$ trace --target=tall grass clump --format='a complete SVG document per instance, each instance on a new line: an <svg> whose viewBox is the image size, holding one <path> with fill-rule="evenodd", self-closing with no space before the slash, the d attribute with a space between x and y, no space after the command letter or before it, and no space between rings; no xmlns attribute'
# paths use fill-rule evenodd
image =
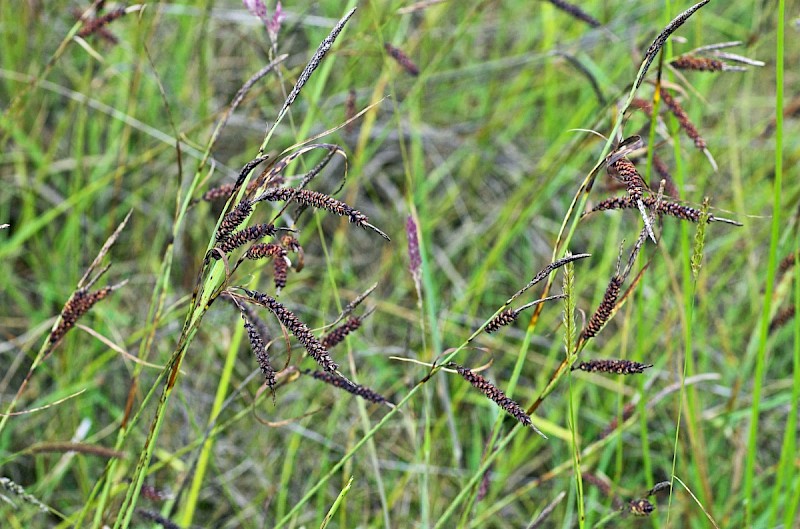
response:
<svg viewBox="0 0 800 529"><path fill-rule="evenodd" d="M797 525L800 482L794 463L800 381L798 179L790 177L799 158L797 102L783 93L797 82L792 5L763 6L748 2L441 2L281 2L258 0L140 4L50 1L0 4L0 289L0 519L10 527L429 527L765 527Z"/></svg>

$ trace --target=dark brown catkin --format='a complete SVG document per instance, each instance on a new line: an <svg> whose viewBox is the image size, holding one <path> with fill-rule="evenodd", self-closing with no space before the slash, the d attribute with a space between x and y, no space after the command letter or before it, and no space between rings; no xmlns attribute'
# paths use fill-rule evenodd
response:
<svg viewBox="0 0 800 529"><path fill-rule="evenodd" d="M229 236L219 242L216 247L220 251L224 253L228 253L244 245L249 242L257 240L265 236L275 234L275 229L273 225L264 223L255 225L233 233ZM216 258L220 257L216 254L212 254Z"/></svg>
<svg viewBox="0 0 800 529"><path fill-rule="evenodd" d="M522 424L532 429L541 435L543 435L533 424L530 417L519 404L510 398L501 390L485 378L469 369L450 361L445 367L456 370L464 379Z"/></svg>
<svg viewBox="0 0 800 529"><path fill-rule="evenodd" d="M684 70L710 72L715 72L722 71L725 65L722 61L715 59L703 57L685 56L677 58L670 62L671 66L679 70Z"/></svg>
<svg viewBox="0 0 800 529"><path fill-rule="evenodd" d="M177 524L171 520L161 515L157 512L145 509L137 508L136 513L143 518L147 520L151 521L160 525L165 529L181 529L181 527Z"/></svg>
<svg viewBox="0 0 800 529"><path fill-rule="evenodd" d="M484 329L486 333L492 333L497 331L503 326L509 325L517 319L519 313L513 309L506 309L490 320L486 325Z"/></svg>
<svg viewBox="0 0 800 529"><path fill-rule="evenodd" d="M645 364L629 360L609 359L598 359L579 363L572 366L571 370L580 370L588 372L599 372L616 374L620 375L641 374L644 370L654 366L651 364Z"/></svg>
<svg viewBox="0 0 800 529"><path fill-rule="evenodd" d="M246 258L252 260L256 260L267 257L271 258L282 257L286 255L286 250L277 244L269 243L256 243L249 248L245 255Z"/></svg>
<svg viewBox="0 0 800 529"><path fill-rule="evenodd" d="M414 63L403 51L387 42L385 42L384 47L387 53L408 73L413 76L419 76L419 69Z"/></svg>
<svg viewBox="0 0 800 529"><path fill-rule="evenodd" d="M329 349L342 342L346 336L355 331L362 325L362 319L358 317L350 317L347 321L342 324L331 331L322 338L321 342L326 349Z"/></svg>
<svg viewBox="0 0 800 529"><path fill-rule="evenodd" d="M86 21L77 34L79 37L86 37L102 29L110 23L126 14L126 8L122 7L109 12L104 15Z"/></svg>
<svg viewBox="0 0 800 529"><path fill-rule="evenodd" d="M705 140L701 137L697 129L691 121L688 115L680 104L672 96L663 86L660 90L661 97L665 104L676 118L682 128L689 138L693 140L696 147L701 150L705 150L707 147Z"/></svg>
<svg viewBox="0 0 800 529"><path fill-rule="evenodd" d="M769 328L769 332L772 332L784 326L793 319L796 313L796 309L795 305L790 305L777 313L774 317L770 323Z"/></svg>
<svg viewBox="0 0 800 529"><path fill-rule="evenodd" d="M370 402L379 403L384 403L389 402L383 396L372 390L364 386L352 382L336 374L322 371L317 371L305 370L304 374L309 375L316 379L343 390Z"/></svg>
<svg viewBox="0 0 800 529"><path fill-rule="evenodd" d="M274 368L272 367L269 354L264 340L266 337L262 335L258 328L248 320L246 313L242 311L241 315L244 321L244 326L247 332L252 351L256 357L260 368L265 378L266 383L274 398L276 381Z"/></svg>
<svg viewBox="0 0 800 529"><path fill-rule="evenodd" d="M608 168L610 173L624 183L630 197L634 200L641 200L643 194L644 184L643 180L633 163L623 157L610 164Z"/></svg>
<svg viewBox="0 0 800 529"><path fill-rule="evenodd" d="M228 213L224 216L215 236L217 241L222 241L228 238L247 218L253 212L253 205L251 201L244 200L239 203Z"/></svg>
<svg viewBox="0 0 800 529"><path fill-rule="evenodd" d="M579 7L563 0L548 0L552 5L577 19L586 23L592 28L596 28L601 26L600 22L584 11Z"/></svg>
<svg viewBox="0 0 800 529"><path fill-rule="evenodd" d="M49 346L51 347L60 341L68 331L72 329L80 318L87 312L97 303L109 295L115 288L110 286L92 292L82 289L75 291L69 299L62 310L61 315L61 320L57 326L50 334L48 340Z"/></svg>
<svg viewBox="0 0 800 529"><path fill-rule="evenodd" d="M796 253L791 253L779 263L778 270L778 275L781 276L787 272L791 268L795 265L796 259Z"/></svg>
<svg viewBox="0 0 800 529"><path fill-rule="evenodd" d="M654 507L652 503L646 499L634 499L628 504L630 512L636 516L648 516L654 511Z"/></svg>
<svg viewBox="0 0 800 529"><path fill-rule="evenodd" d="M332 359L327 350L311 332L306 325L299 320L295 314L269 295L256 291L244 290L250 297L260 304L270 309L279 321L297 338L307 351L312 358L324 369L329 372L333 372L337 370L338 366Z"/></svg>
<svg viewBox="0 0 800 529"><path fill-rule="evenodd" d="M275 257L273 261L273 265L274 283L277 289L281 289L285 287L287 283L289 266L284 251L283 255Z"/></svg>
<svg viewBox="0 0 800 529"><path fill-rule="evenodd" d="M351 222L361 227L366 227L365 224L368 220L367 216L345 203L325 194L307 189L297 189L281 187L282 188L274 188L267 191L258 198L269 201L283 201L292 200L301 204L325 210L340 216L347 216Z"/></svg>
<svg viewBox="0 0 800 529"><path fill-rule="evenodd" d="M700 219L701 215L701 210L673 202L661 200L655 212L660 215L668 215L679 219L697 223ZM636 209L638 204L629 197L613 197L600 202L587 213L609 210L624 209ZM740 223L709 214L707 223L720 222L736 225L741 225ZM657 197L651 196L647 196L642 199L643 203L647 208L652 210L656 205Z"/></svg>
<svg viewBox="0 0 800 529"><path fill-rule="evenodd" d="M631 107L641 110L649 116L652 116L653 110L653 106L651 102L644 99L638 98L634 98L631 102Z"/></svg>
<svg viewBox="0 0 800 529"><path fill-rule="evenodd" d="M609 319L612 313L621 289L622 279L619 275L614 275L611 279L604 294L604 296L599 306L586 325L581 334L583 340L596 336Z"/></svg>

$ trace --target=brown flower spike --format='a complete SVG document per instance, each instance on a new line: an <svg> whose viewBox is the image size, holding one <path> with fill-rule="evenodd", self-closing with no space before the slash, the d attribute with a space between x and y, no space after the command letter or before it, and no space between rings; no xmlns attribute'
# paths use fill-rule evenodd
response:
<svg viewBox="0 0 800 529"><path fill-rule="evenodd" d="M338 365L333 361L327 350L311 332L306 325L299 320L295 314L269 295L260 292L243 289L246 294L255 302L269 309L277 318L298 340L302 344L309 354L325 371L334 372L338 369Z"/></svg>
<svg viewBox="0 0 800 529"><path fill-rule="evenodd" d="M372 390L362 385L356 384L337 374L328 372L305 370L303 373L311 376L316 379L343 390L370 402L391 404L383 396Z"/></svg>
<svg viewBox="0 0 800 529"><path fill-rule="evenodd" d="M223 239L217 243L216 247L220 252L229 253L249 242L254 241L269 235L270 237L276 233L274 225L265 223L255 225L233 233L229 236ZM218 254L212 254L215 258L219 258Z"/></svg>
<svg viewBox="0 0 800 529"><path fill-rule="evenodd" d="M644 370L654 366L651 364L645 364L629 360L609 359L598 359L579 363L572 366L571 370L580 370L588 372L599 372L616 374L620 375L641 374Z"/></svg>
<svg viewBox="0 0 800 529"><path fill-rule="evenodd" d="M339 216L348 217L350 221L360 227L371 229L389 241L389 237L380 230L367 222L369 218L359 211L351 207L347 204L323 193L318 192L306 189L297 189L291 188L279 187L268 190L253 201L256 202L264 200L272 202L277 201L287 201L291 200L303 205L325 210L335 214Z"/></svg>
<svg viewBox="0 0 800 529"><path fill-rule="evenodd" d="M419 69L414 63L403 51L387 42L385 42L384 47L387 53L409 74L413 76L419 76Z"/></svg>
<svg viewBox="0 0 800 529"><path fill-rule="evenodd" d="M456 370L464 379L522 424L532 429L538 434L545 438L547 437L533 425L531 418L520 405L510 398L501 390L482 376L465 367L453 362L448 362L445 367Z"/></svg>
<svg viewBox="0 0 800 529"><path fill-rule="evenodd" d="M61 320L57 326L50 334L48 340L49 348L54 347L66 334L70 330L76 325L77 321L97 303L105 298L112 292L124 284L109 286L90 292L86 289L80 289L75 291L66 303L61 313Z"/></svg>
<svg viewBox="0 0 800 529"><path fill-rule="evenodd" d="M620 275L616 274L611 279L604 294L603 298L599 306L586 325L581 334L583 340L596 336L610 318L619 295L623 279Z"/></svg>
<svg viewBox="0 0 800 529"><path fill-rule="evenodd" d="M562 295L556 295L537 300L524 305L517 309L512 309L510 308L503 311L489 321L484 328L485 332L490 334L497 331L502 327L513 323L518 317L520 313L526 309L543 302L558 299L562 299L566 296Z"/></svg>

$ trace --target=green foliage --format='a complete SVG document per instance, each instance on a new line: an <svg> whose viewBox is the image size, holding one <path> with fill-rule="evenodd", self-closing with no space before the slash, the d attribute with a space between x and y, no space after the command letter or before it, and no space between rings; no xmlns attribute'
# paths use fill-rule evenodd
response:
<svg viewBox="0 0 800 529"><path fill-rule="evenodd" d="M128 282L86 312L51 355L40 361L13 408L22 413L1 420L0 476L49 509L11 496L0 504L0 516L10 527L137 526L148 523L139 509L172 519L182 527L524 527L547 507L546 527L588 526L636 524L624 505L675 474L674 489L654 495L653 526L709 527L709 516L721 527L796 525L800 476L792 465L800 380L797 324L769 330L776 311L800 303L797 266L780 273L777 263L797 249L800 145L797 115L782 116L783 86L797 86L800 49L783 45L783 11L746 1L707 4L684 23L637 90L631 91L648 44L688 4L584 1L581 8L604 24L595 30L549 2L443 2L409 13L410 2L362 2L291 107L283 104L319 44L351 6L330 0L292 3L275 44L238 0L150 4L109 24L116 46L93 34L79 41L74 2L0 2L0 226L0 325L0 412L7 411L63 306L102 245L130 210L133 214L105 261L114 263L98 287ZM366 402L295 371L316 367L299 343L266 310L258 313L271 329L270 353L277 376L275 405L243 331L239 309L214 298L239 256L206 261L225 203L198 200L215 185L234 182L241 167L264 149L269 165L309 140L342 147L308 187L352 206L393 241L330 213L289 205L275 226L296 228L304 265L277 294L270 261L245 260L231 275L229 284L269 292L321 338L351 301L377 281L360 314L376 311L330 352L345 377L388 398L397 408ZM710 215L745 224L690 223L667 215L653 223L660 243L645 242L608 323L584 348L573 342L615 273L620 243L636 241L643 223L638 209L598 212L579 219L584 208L625 192L607 175L603 157L617 147L617 135L643 137L672 171L682 196L669 199L696 208L710 196ZM493 334L478 332L531 277L567 250L592 255L574 264L565 320L557 302L536 304ZM768 68L669 75L668 61L697 47L733 39L747 42L732 52L768 62ZM639 111L619 112L631 96L653 101L659 69L720 167L717 173L662 103L654 120ZM437 368L451 360L483 374L527 410L547 440L518 425L470 385ZM655 366L633 377L568 371L572 361L623 358ZM293 187L331 151L307 147L281 173ZM278 69L254 84L217 137L213 133L242 83L274 59ZM559 292L560 271L525 292L510 308ZM405 227L410 215L419 239L418 283L409 271ZM627 154L656 192L652 151ZM420 69L417 77L386 53L385 41L398 48ZM282 206L259 203L252 222L269 222ZM172 492L168 499L151 499L140 484ZM350 99L363 114L344 127Z"/></svg>

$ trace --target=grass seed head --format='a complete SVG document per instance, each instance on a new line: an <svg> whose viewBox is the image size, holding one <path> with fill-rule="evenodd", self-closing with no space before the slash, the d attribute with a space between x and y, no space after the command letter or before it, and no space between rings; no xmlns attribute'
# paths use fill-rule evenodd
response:
<svg viewBox="0 0 800 529"><path fill-rule="evenodd" d="M304 347L309 354L325 371L334 372L338 369L338 366L333 360L327 350L308 328L294 313L275 299L268 295L255 291L245 290L246 293L256 302L272 311L281 324L289 330L298 340Z"/></svg>
<svg viewBox="0 0 800 529"><path fill-rule="evenodd" d="M374 391L364 386L354 383L335 373L320 371L315 371L305 370L304 374L309 375L316 379L326 383L337 388L342 389L352 394L370 402L379 403L388 403L386 398Z"/></svg>
<svg viewBox="0 0 800 529"><path fill-rule="evenodd" d="M680 126L691 140L692 139L696 147L701 150L707 150L707 144L698 131L683 108L673 96L667 90L662 87L660 91L661 98L678 121Z"/></svg>
<svg viewBox="0 0 800 529"><path fill-rule="evenodd" d="M599 306L586 325L581 334L583 340L596 336L608 321L613 311L621 289L623 278L618 275L614 275L611 279L604 294L603 298Z"/></svg>
<svg viewBox="0 0 800 529"><path fill-rule="evenodd" d="M51 348L59 342L66 334L70 330L76 325L77 321L97 303L105 298L112 292L121 285L109 286L90 292L85 289L79 289L74 292L66 303L60 315L61 320L57 326L49 335L48 342Z"/></svg>
<svg viewBox="0 0 800 529"><path fill-rule="evenodd" d="M224 239L218 242L216 248L224 253L229 253L238 248L248 243L262 238L266 236L271 236L275 234L275 227L271 224L263 223L246 228L233 233ZM212 254L216 258L220 257L216 254Z"/></svg>
<svg viewBox="0 0 800 529"><path fill-rule="evenodd" d="M642 498L643 499L637 499L630 501L628 505L630 512L636 516L649 516L655 509L652 503L646 499Z"/></svg>
<svg viewBox="0 0 800 529"><path fill-rule="evenodd" d="M215 236L217 241L223 241L229 237L248 217L253 212L253 205L251 201L244 200L239 203L228 213L224 216Z"/></svg>
<svg viewBox="0 0 800 529"><path fill-rule="evenodd" d="M323 346L329 349L342 342L346 336L355 331L362 325L362 319L358 317L350 317L348 320L331 331L322 338L321 342Z"/></svg>
<svg viewBox="0 0 800 529"><path fill-rule="evenodd" d="M419 76L419 69L417 66L403 51L387 42L385 42L384 47L387 53L409 74L413 76Z"/></svg>
<svg viewBox="0 0 800 529"><path fill-rule="evenodd" d="M594 29L603 25L596 19L584 11L578 6L562 0L548 0L553 6L579 20L584 22Z"/></svg>
<svg viewBox="0 0 800 529"><path fill-rule="evenodd" d="M680 70L711 72L717 72L725 70L725 63L717 59L703 57L687 56L678 57L669 63L674 68Z"/></svg>
<svg viewBox="0 0 800 529"><path fill-rule="evenodd" d="M546 438L533 424L531 418L520 405L506 395L505 393L492 383L480 375L467 368L453 362L450 362L444 366L456 370L464 379L522 424L532 429L541 436Z"/></svg>
<svg viewBox="0 0 800 529"><path fill-rule="evenodd" d="M500 329L500 327L509 325L517 319L519 313L513 309L509 308L501 312L487 323L484 329L486 333L493 333Z"/></svg>
<svg viewBox="0 0 800 529"><path fill-rule="evenodd" d="M774 317L770 323L769 328L769 332L773 332L781 328L790 322L794 317L796 313L796 309L795 305L790 305L785 308L779 311Z"/></svg>
<svg viewBox="0 0 800 529"><path fill-rule="evenodd" d="M611 359L597 359L578 363L572 366L572 370L580 370L588 372L598 372L622 375L641 374L644 370L654 366L651 364L645 364L629 360Z"/></svg>

